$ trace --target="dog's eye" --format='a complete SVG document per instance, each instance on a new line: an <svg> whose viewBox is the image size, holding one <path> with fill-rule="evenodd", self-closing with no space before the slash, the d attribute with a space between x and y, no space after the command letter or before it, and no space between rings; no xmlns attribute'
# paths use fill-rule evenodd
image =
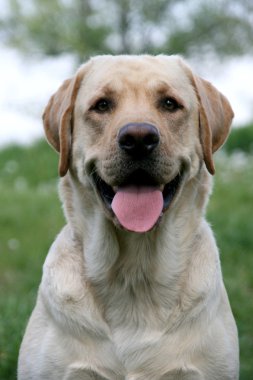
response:
<svg viewBox="0 0 253 380"><path fill-rule="evenodd" d="M104 113L110 111L112 107L112 102L109 100L105 98L101 98L96 102L92 108L92 110L93 110L100 113Z"/></svg>
<svg viewBox="0 0 253 380"><path fill-rule="evenodd" d="M161 107L166 111L174 112L180 108L182 108L180 104L174 99L169 97L165 97L167 98L162 99L160 103Z"/></svg>

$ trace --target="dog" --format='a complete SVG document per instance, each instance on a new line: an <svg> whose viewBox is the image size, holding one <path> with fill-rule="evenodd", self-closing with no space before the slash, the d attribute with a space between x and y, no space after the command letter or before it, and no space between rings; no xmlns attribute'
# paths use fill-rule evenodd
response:
<svg viewBox="0 0 253 380"><path fill-rule="evenodd" d="M60 194L67 222L51 247L45 262L36 305L28 324L21 346L18 367L18 380L236 380L239 369L237 330L223 283L218 252L213 234L204 216L215 170L213 155L226 140L234 114L227 99L211 84L193 73L185 61L179 56L95 56L81 66L73 78L66 80L50 100L43 115L45 133L49 142L59 154Z"/></svg>

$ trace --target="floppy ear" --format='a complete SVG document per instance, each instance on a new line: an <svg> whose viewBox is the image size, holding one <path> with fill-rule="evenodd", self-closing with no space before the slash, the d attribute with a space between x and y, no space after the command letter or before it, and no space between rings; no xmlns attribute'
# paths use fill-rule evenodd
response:
<svg viewBox="0 0 253 380"><path fill-rule="evenodd" d="M231 124L234 114L229 102L224 95L223 95L209 82L199 77L192 75L193 83L198 99L199 105L200 138L203 151L204 159L207 168L210 173L214 175L215 171L212 154L222 146L228 136Z"/></svg>
<svg viewBox="0 0 253 380"><path fill-rule="evenodd" d="M73 123L73 111L76 98L83 76L83 72L81 69L76 76L63 82L63 83L56 93L51 97L48 103L43 114L43 120L45 133L48 141L56 151L60 153L59 166L59 172L60 176L64 176L68 172L69 165L71 146L71 138Z"/></svg>

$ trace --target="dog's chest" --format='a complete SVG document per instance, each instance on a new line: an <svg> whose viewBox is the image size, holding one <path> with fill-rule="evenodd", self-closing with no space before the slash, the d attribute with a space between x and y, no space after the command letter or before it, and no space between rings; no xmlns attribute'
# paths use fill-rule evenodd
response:
<svg viewBox="0 0 253 380"><path fill-rule="evenodd" d="M103 300L104 313L103 314L111 333L111 339L116 353L119 359L126 368L133 366L137 357L139 362L143 356L147 359L148 353L154 347L161 342L170 324L170 318L173 314L176 301L167 288L161 285L140 282L129 284L128 287L121 284L114 284L114 286L109 288L104 287L102 296Z"/></svg>
<svg viewBox="0 0 253 380"><path fill-rule="evenodd" d="M134 326L123 326L116 328L112 331L112 338L113 348L119 361L128 373L135 371L139 367L143 365L148 359L152 360L152 355L150 356L151 352L155 353L155 348L161 341L163 335L163 331L157 328L156 331L152 326L150 329L147 324L137 328Z"/></svg>

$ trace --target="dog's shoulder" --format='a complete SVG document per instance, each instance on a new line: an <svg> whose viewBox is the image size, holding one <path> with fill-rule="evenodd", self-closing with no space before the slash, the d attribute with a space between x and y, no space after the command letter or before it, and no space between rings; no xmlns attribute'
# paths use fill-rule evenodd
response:
<svg viewBox="0 0 253 380"><path fill-rule="evenodd" d="M79 242L72 236L70 227L67 225L62 230L55 240L50 249L44 264L42 282L40 288L42 292L50 293L50 299L52 296L60 302L77 300L83 295L83 282L82 282L84 267L82 252Z"/></svg>
<svg viewBox="0 0 253 380"><path fill-rule="evenodd" d="M43 273L42 280L39 291L38 303L42 302L46 311L53 324L59 326L73 335L87 334L105 337L109 334L108 328L103 319L98 306L95 301L88 282L85 275L85 266L83 254L80 242L72 236L70 227L67 225L62 230L50 248L49 252L43 267Z"/></svg>

